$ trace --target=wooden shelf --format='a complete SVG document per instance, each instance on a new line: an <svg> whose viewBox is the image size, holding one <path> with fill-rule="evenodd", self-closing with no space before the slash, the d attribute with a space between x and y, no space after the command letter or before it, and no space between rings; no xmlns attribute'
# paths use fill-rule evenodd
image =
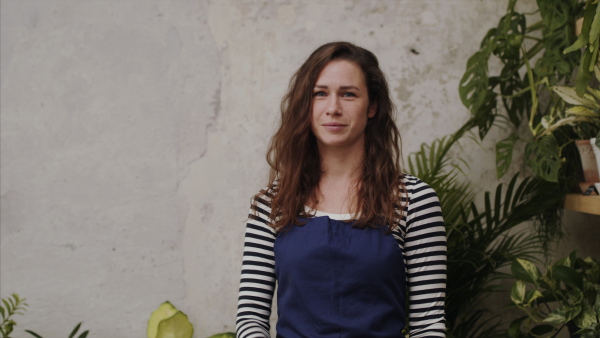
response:
<svg viewBox="0 0 600 338"><path fill-rule="evenodd" d="M587 213L591 214L600 215L600 196L596 195L592 196L587 196L579 194L568 194L565 201L564 209L570 210Z"/></svg>

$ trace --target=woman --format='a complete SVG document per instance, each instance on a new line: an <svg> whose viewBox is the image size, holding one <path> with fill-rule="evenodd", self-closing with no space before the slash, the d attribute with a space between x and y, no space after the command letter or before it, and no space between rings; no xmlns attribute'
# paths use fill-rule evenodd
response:
<svg viewBox="0 0 600 338"><path fill-rule="evenodd" d="M445 337L444 303L446 276L446 237L438 198L433 190L417 178L403 174L400 169L399 132L393 120L394 109L384 75L379 68L377 58L371 52L347 42L327 43L315 50L291 79L289 89L282 101L280 127L272 138L267 158L271 168L268 187L254 196L246 231L237 320L237 337L269 337L271 304L276 282L278 310L277 337L402 337L402 330L408 325L410 337Z"/></svg>

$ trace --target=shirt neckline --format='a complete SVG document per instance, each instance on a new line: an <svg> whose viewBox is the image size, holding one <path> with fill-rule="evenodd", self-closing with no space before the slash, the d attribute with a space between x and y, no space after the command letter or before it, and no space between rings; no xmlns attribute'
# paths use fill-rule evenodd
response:
<svg viewBox="0 0 600 338"><path fill-rule="evenodd" d="M354 219L353 215L351 214L341 214L329 213L313 209L305 205L305 213L310 215L314 215L314 217L322 217L326 216L332 219L341 221L345 221Z"/></svg>

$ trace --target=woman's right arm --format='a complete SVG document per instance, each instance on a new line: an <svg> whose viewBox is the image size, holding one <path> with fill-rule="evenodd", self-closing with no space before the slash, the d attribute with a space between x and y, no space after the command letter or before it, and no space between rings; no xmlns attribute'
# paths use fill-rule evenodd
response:
<svg viewBox="0 0 600 338"><path fill-rule="evenodd" d="M275 239L275 231L270 225L270 209L268 201L261 198L254 198L253 205L256 210L251 209L246 227L243 256L236 325L238 338L263 337L270 337L270 319L272 299L275 286L275 276L273 247Z"/></svg>

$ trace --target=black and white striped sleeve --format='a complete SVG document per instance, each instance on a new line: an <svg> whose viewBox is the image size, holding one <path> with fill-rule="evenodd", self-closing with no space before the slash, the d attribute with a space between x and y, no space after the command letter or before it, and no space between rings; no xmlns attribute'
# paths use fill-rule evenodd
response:
<svg viewBox="0 0 600 338"><path fill-rule="evenodd" d="M275 237L275 231L269 224L271 210L266 196L259 199L255 198L253 202L256 211L251 209L246 227L243 255L236 324L237 338L270 337L270 322L271 307L275 283L274 257L273 248Z"/></svg>
<svg viewBox="0 0 600 338"><path fill-rule="evenodd" d="M446 234L439 200L434 190L425 183L414 177L407 176L406 181L409 202L406 212L404 242L404 246L407 274L407 285L409 297L409 323L410 337L445 337L446 328L445 321L446 267L446 257L447 253Z"/></svg>

